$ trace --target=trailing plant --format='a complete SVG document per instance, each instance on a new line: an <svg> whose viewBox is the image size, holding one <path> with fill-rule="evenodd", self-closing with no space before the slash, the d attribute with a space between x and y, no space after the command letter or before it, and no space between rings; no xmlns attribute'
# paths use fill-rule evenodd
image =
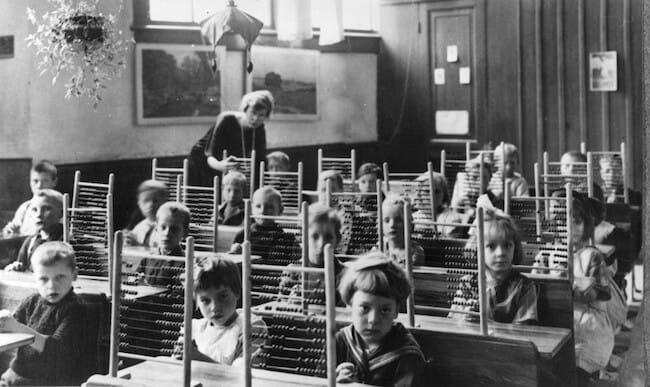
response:
<svg viewBox="0 0 650 387"><path fill-rule="evenodd" d="M34 46L39 59L38 66L42 75L49 71L52 75L52 85L65 74L70 77L66 85L66 98L86 96L92 101L94 109L102 100L101 93L113 78L117 76L126 65L125 58L129 42L122 37L122 31L115 28L116 15L120 12L122 6L121 2L116 14L98 12L99 0L47 0L55 9L44 13L39 19L33 9L27 8L27 19L36 26L36 32L27 36L26 40L29 46Z"/></svg>

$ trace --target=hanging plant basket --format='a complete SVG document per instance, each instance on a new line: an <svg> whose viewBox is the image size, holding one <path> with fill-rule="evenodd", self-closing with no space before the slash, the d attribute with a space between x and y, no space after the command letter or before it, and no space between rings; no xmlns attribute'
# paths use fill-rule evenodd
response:
<svg viewBox="0 0 650 387"><path fill-rule="evenodd" d="M78 1L68 0L47 0L55 9L47 12L38 18L32 9L27 9L28 19L37 27L37 31L26 38L28 45L35 47L39 58L38 66L42 74L49 71L53 76L52 83L55 84L60 75L67 74L70 78L66 86L66 98L85 96L90 98L95 109L102 99L101 92L114 77L118 76L126 64L125 55L128 48L128 42L122 38L122 32L115 29L115 14L103 14L98 10L99 0Z"/></svg>

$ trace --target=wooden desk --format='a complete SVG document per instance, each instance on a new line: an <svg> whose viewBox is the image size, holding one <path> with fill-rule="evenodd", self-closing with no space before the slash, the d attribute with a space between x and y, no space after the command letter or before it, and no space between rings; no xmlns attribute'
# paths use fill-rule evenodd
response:
<svg viewBox="0 0 650 387"><path fill-rule="evenodd" d="M118 376L131 375L131 380L122 379L123 383L116 379L101 375L93 375L86 383L86 387L127 386L142 386L175 387L182 386L183 369L181 361L171 361L164 363L153 361L147 361L119 371ZM203 387L217 386L222 387L239 387L243 385L243 378L242 369L214 363L192 361L192 386L201 383ZM252 373L252 386L276 387L307 386L326 386L326 379L293 374L262 370L253 368ZM346 383L339 386L359 387L366 385L357 383Z"/></svg>
<svg viewBox="0 0 650 387"><path fill-rule="evenodd" d="M2 352L28 345L34 342L34 336L30 334L14 333L0 333L0 352Z"/></svg>
<svg viewBox="0 0 650 387"><path fill-rule="evenodd" d="M136 247L130 246L125 246L122 251L123 259L123 265L131 264L132 265L124 270L129 271L136 271L140 259L150 256L152 254L156 254L149 249L141 246ZM243 260L243 255L239 254L231 254L219 252L194 251L195 258L227 258L239 265L241 265ZM256 255L252 255L250 260L254 261L260 259L261 257Z"/></svg>

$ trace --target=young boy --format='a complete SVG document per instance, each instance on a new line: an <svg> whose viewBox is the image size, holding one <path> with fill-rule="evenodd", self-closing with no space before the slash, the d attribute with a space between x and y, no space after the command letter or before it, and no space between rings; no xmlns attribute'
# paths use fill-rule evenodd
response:
<svg viewBox="0 0 650 387"><path fill-rule="evenodd" d="M253 255L260 255L265 262L263 263L271 263L274 261L292 261L299 260L301 256L301 251L294 236L286 232L272 219L263 219L256 216L280 216L283 210L281 194L276 189L266 186L256 190L253 196L252 203L252 208L253 222L249 230L249 238ZM236 254L241 254L241 245L244 241L244 229L236 235L230 252Z"/></svg>
<svg viewBox="0 0 650 387"><path fill-rule="evenodd" d="M78 385L84 381L80 373L79 366L85 354L80 351L84 340L84 332L85 310L71 287L77 275L75 256L71 246L63 242L46 242L38 247L34 253L31 262L38 289L38 293L28 297L21 303L13 314L7 310L0 311L0 330L4 332L25 333L33 335L35 339L31 345L19 348L8 369L2 375L1 385Z"/></svg>
<svg viewBox="0 0 650 387"><path fill-rule="evenodd" d="M184 254L180 244L183 239L188 233L190 220L190 210L184 205L177 202L165 202L158 210L156 216L157 220L155 234L158 240L157 249L157 254L168 256L183 256ZM178 283L177 269L185 266L180 262L169 263L163 260L148 258L143 258L138 267L137 272L141 274L146 284L157 286L174 285Z"/></svg>
<svg viewBox="0 0 650 387"><path fill-rule="evenodd" d="M139 185L137 192L137 200L139 210L144 218L130 231L126 230L124 234L125 241L128 245L152 247L152 243L156 240L152 238L152 234L156 226L156 213L161 205L167 201L168 195L167 186L162 182L154 180L146 180Z"/></svg>
<svg viewBox="0 0 650 387"><path fill-rule="evenodd" d="M333 170L328 170L321 172L318 178L318 184L317 188L318 194L318 202L325 205L336 207L338 205L333 199L331 203L327 203L326 191L327 187L327 182L330 181L332 193L339 192L343 192L343 180L341 175L339 171Z"/></svg>
<svg viewBox="0 0 650 387"><path fill-rule="evenodd" d="M231 171L224 176L222 192L224 202L220 205L218 210L219 218L219 224L235 226L240 226L243 222L245 214L243 197L247 182L246 178L242 173L235 171Z"/></svg>
<svg viewBox="0 0 650 387"><path fill-rule="evenodd" d="M384 242L387 244L387 256L403 267L406 265L405 248L405 239L404 204L404 200L396 194L389 194L382 203L383 229ZM425 259L424 250L416 241L411 241L411 261L413 265L422 265Z"/></svg>
<svg viewBox="0 0 650 387"><path fill-rule="evenodd" d="M496 170L490 182L490 190L498 197L503 197L503 178L505 175L506 185L509 189L510 196L529 196L528 188L528 184L523 176L517 172L519 163L519 157L518 150L512 143L503 143L503 147L499 144L494 151L494 155ZM501 162L502 157L505 160Z"/></svg>
<svg viewBox="0 0 650 387"><path fill-rule="evenodd" d="M376 184L377 180L382 178L382 172L381 168L374 163L363 163L359 169L357 175L357 185L359 192L367 193L376 191Z"/></svg>
<svg viewBox="0 0 650 387"><path fill-rule="evenodd" d="M203 318L192 320L192 359L201 361L212 362L228 365L242 365L243 348L241 344L243 332L243 319L236 307L242 292L241 275L236 263L224 258L209 258L200 262L194 274L194 291L197 306ZM258 318L252 321L253 332L262 333L266 332L266 325L262 319ZM264 337L253 340L253 348L259 348L264 342ZM177 357L181 355L182 346L176 346L174 356Z"/></svg>
<svg viewBox="0 0 650 387"><path fill-rule="evenodd" d="M63 195L59 192L52 189L44 189L36 191L29 206L30 218L34 221L35 233L24 241L18 253L17 260L6 266L4 271L22 271L31 270L30 261L32 255L37 247L42 244L49 241L61 241L63 238L63 225L61 224L63 200Z"/></svg>
<svg viewBox="0 0 650 387"><path fill-rule="evenodd" d="M580 174L586 176L587 172L586 170L587 166L586 164L588 160L586 155L578 151L568 151L563 154L560 161L560 175L567 176L564 183L569 182L573 184L575 190L587 193L587 188L586 177L580 181L574 177L570 177L569 175L575 175ZM602 188L597 184L593 182L593 197L603 197ZM560 188L559 190L564 190L564 188Z"/></svg>
<svg viewBox="0 0 650 387"><path fill-rule="evenodd" d="M411 386L419 384L425 367L425 359L420 347L411 334L402 324L394 322L398 314L400 304L407 298L411 290L411 284L404 271L394 262L380 252L372 252L348 266L338 286L343 301L347 304L352 316L352 324L344 328L336 334L337 383L356 382L382 386Z"/></svg>
<svg viewBox="0 0 650 387"><path fill-rule="evenodd" d="M314 203L308 207L308 262L305 263L307 267L324 268L324 248L329 243L335 250L341 238L341 219L336 211L326 206L319 203ZM292 272L290 273L284 273L280 285L281 293L285 294L294 293L299 293L301 280L300 273ZM324 287L324 280L321 274L308 274L305 275L307 281L312 289ZM343 269L343 265L338 259L334 258L335 272L338 278Z"/></svg>
<svg viewBox="0 0 650 387"><path fill-rule="evenodd" d="M52 189L56 187L57 181L57 169L54 164L47 160L43 160L33 165L30 171L30 186L33 196L41 189ZM36 222L30 209L33 198L20 205L15 214L13 219L4 227L3 232L5 235L18 233L24 235L34 235L37 231Z"/></svg>
<svg viewBox="0 0 650 387"><path fill-rule="evenodd" d="M285 153L280 151L274 151L266 156L267 160L267 170L271 172L288 172L290 168L290 160L289 156Z"/></svg>

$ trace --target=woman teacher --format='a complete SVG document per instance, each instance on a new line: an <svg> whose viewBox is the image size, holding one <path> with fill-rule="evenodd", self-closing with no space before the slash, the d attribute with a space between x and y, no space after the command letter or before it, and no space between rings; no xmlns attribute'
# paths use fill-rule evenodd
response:
<svg viewBox="0 0 650 387"><path fill-rule="evenodd" d="M240 104L240 112L224 112L218 115L215 123L199 141L193 146L189 156L189 179L190 185L203 186L212 186L214 176L239 167L234 157L242 157L249 158L254 149L256 153L256 164L266 156L266 136L264 122L272 112L274 101L270 92L265 90L258 90L244 95ZM223 158L223 150L227 151L228 157Z"/></svg>

